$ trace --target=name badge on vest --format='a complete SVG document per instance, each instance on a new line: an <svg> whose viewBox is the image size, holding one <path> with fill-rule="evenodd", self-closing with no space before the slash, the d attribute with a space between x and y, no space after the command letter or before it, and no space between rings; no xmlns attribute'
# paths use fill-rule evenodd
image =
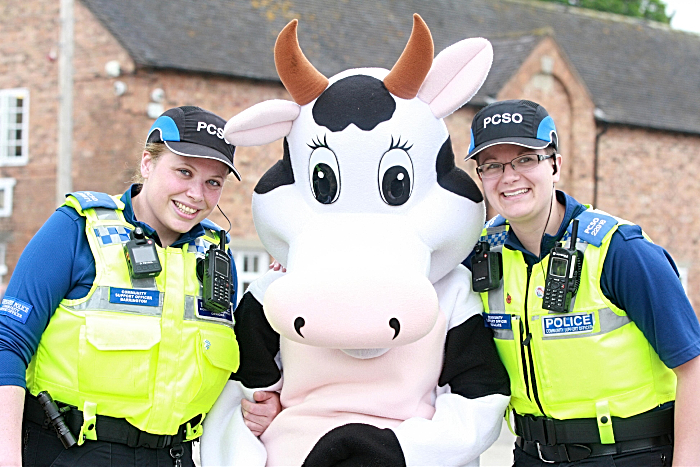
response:
<svg viewBox="0 0 700 467"><path fill-rule="evenodd" d="M147 290L133 289L117 288L111 287L109 302L112 303L129 305L152 306L159 306L160 292L156 290Z"/></svg>
<svg viewBox="0 0 700 467"><path fill-rule="evenodd" d="M565 316L542 316L543 336L548 337L577 334L585 333L589 333L593 331L595 324L595 318L594 313L581 313L577 314L568 314Z"/></svg>
<svg viewBox="0 0 700 467"><path fill-rule="evenodd" d="M497 329L511 329L511 314L491 313L484 313L484 323L486 327Z"/></svg>
<svg viewBox="0 0 700 467"><path fill-rule="evenodd" d="M233 316L232 307L229 307L226 311L221 313L217 312L211 311L204 307L202 300L198 297L196 312L197 318L214 321L230 323L232 326L233 322Z"/></svg>

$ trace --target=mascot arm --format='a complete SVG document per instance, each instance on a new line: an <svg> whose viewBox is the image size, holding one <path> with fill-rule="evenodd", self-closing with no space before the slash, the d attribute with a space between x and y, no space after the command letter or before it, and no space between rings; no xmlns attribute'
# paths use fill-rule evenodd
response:
<svg viewBox="0 0 700 467"><path fill-rule="evenodd" d="M404 453L407 465L478 465L478 456L496 440L500 432L503 417L510 398L509 377L498 356L490 329L485 327L481 313L483 309L480 297L471 290L471 274L466 268L460 266L435 284L442 310L448 317L449 329L447 333L444 362L435 406L436 410L432 419L412 418L405 421L394 430Z"/></svg>
<svg viewBox="0 0 700 467"><path fill-rule="evenodd" d="M275 391L281 388L282 378L279 360L279 335L270 327L265 318L261 303L267 286L283 273L271 271L253 283L245 293L234 314L235 323L234 328L240 348L240 365L238 371L234 373L206 418L204 424L204 433L201 439L201 458L203 466L265 466L267 454L264 446L245 424L241 409L241 400L244 398L254 402L253 393L260 390Z"/></svg>

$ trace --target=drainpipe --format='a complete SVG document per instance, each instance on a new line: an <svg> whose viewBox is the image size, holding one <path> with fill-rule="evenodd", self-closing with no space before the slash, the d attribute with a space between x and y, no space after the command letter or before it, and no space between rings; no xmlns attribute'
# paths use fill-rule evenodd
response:
<svg viewBox="0 0 700 467"><path fill-rule="evenodd" d="M598 208L598 177L599 155L599 146L601 137L608 131L609 127L608 123L605 119L605 114L601 109L597 108L594 111L594 116L598 122L602 123L602 129L597 133L595 138L593 176L594 185L593 198L593 208Z"/></svg>
<svg viewBox="0 0 700 467"><path fill-rule="evenodd" d="M56 202L59 206L64 202L66 194L72 192L72 163L73 129L73 71L74 29L73 0L60 0L60 15L61 23L59 61L59 103L58 126L58 149L56 175Z"/></svg>

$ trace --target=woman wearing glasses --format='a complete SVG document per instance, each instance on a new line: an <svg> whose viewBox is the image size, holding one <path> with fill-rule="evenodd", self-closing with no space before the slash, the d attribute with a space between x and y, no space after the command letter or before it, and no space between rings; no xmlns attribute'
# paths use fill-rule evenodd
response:
<svg viewBox="0 0 700 467"><path fill-rule="evenodd" d="M542 106L522 99L492 103L478 112L472 123L472 143L468 157L475 160L487 202L499 215L486 224L477 252L464 262L473 270L475 289L481 292L487 326L492 327L497 348L511 379L511 418L518 436L513 456L515 466L541 466L581 461L587 465L669 465L695 465L700 456L700 396L700 325L679 281L674 261L664 249L653 244L637 225L582 204L556 188L562 164L554 122ZM487 253L502 262L502 274L489 281L478 278L487 268L474 267ZM571 238L575 223L578 231L574 242Z"/></svg>

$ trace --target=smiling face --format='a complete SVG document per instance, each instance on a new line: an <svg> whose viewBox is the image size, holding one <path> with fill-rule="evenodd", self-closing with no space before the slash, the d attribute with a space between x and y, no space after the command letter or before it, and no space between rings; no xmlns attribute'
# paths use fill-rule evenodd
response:
<svg viewBox="0 0 700 467"><path fill-rule="evenodd" d="M482 180L485 196L492 207L501 215L507 219L514 228L520 227L527 230L540 229L544 226L549 213L553 190L553 184L560 179L560 169L554 174L551 159L543 160L533 169L520 173L514 171L509 162L521 154L546 154L546 149L532 149L510 144L498 144L483 150L478 156L478 165L493 162L498 162L505 165L505 170L501 176ZM561 156L556 155L556 163L560 168L561 162Z"/></svg>
<svg viewBox="0 0 700 467"><path fill-rule="evenodd" d="M141 192L133 200L134 213L139 221L146 223L155 229L163 247L171 245L177 238L207 217L217 205L228 170L225 164L216 160L202 158L179 156L167 150L155 161L149 152L144 151L141 164L141 174L145 180Z"/></svg>

